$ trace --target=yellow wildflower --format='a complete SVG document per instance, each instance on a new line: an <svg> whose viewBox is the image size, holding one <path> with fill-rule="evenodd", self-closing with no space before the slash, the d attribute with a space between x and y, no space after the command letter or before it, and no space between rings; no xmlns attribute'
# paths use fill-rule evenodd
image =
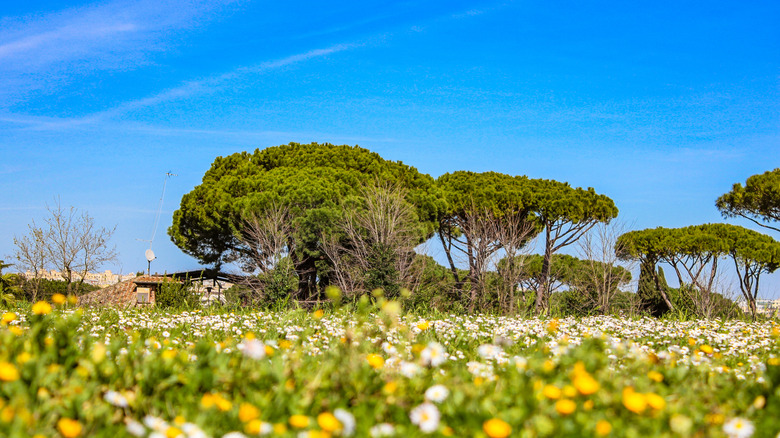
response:
<svg viewBox="0 0 780 438"><path fill-rule="evenodd" d="M33 314L38 315L45 315L51 313L52 309L51 305L48 302L44 301L38 301L32 306L32 310Z"/></svg>
<svg viewBox="0 0 780 438"><path fill-rule="evenodd" d="M289 423L292 427L299 428L304 428L309 426L310 420L308 416L302 415L297 414L293 415L289 418Z"/></svg>
<svg viewBox="0 0 780 438"><path fill-rule="evenodd" d="M375 369L381 369L384 365L384 360L380 355L376 354L371 354L367 355L366 359L370 366Z"/></svg>
<svg viewBox="0 0 780 438"><path fill-rule="evenodd" d="M287 433L287 428L285 424L281 423L274 423L273 428L274 434L279 435L283 435Z"/></svg>
<svg viewBox="0 0 780 438"><path fill-rule="evenodd" d="M398 384L394 381L388 381L383 387L382 391L386 394L392 394L397 390Z"/></svg>
<svg viewBox="0 0 780 438"><path fill-rule="evenodd" d="M590 395L596 392L600 388L600 384L588 373L585 372L578 375L574 378L573 383L576 388L581 394L586 395Z"/></svg>
<svg viewBox="0 0 780 438"><path fill-rule="evenodd" d="M645 397L641 394L635 392L633 388L628 387L623 390L622 397L622 401L624 406L629 410L637 414L642 413L646 409L647 405L647 401Z"/></svg>
<svg viewBox="0 0 780 438"><path fill-rule="evenodd" d="M324 312L322 309L318 309L313 313L313 317L316 319L320 319L324 316Z"/></svg>
<svg viewBox="0 0 780 438"><path fill-rule="evenodd" d="M232 409L232 403L228 400L218 395L216 395L214 400L215 404L219 410L224 412L229 410Z"/></svg>
<svg viewBox="0 0 780 438"><path fill-rule="evenodd" d="M212 407L216 404L215 403L214 395L210 393L207 393L202 396L201 403L202 407L207 409Z"/></svg>
<svg viewBox="0 0 780 438"><path fill-rule="evenodd" d="M55 293L51 298L52 302L58 305L61 305L65 303L67 299L66 296L60 293Z"/></svg>
<svg viewBox="0 0 780 438"><path fill-rule="evenodd" d="M563 415L568 415L572 413L576 410L576 405L574 401L567 399L561 399L556 402L555 407L557 412Z"/></svg>
<svg viewBox="0 0 780 438"><path fill-rule="evenodd" d="M700 348L701 351L707 354L712 354L714 350L713 349L710 345L702 345Z"/></svg>
<svg viewBox="0 0 780 438"><path fill-rule="evenodd" d="M327 432L335 432L341 430L342 426L338 419L332 414L328 412L318 414L317 421L319 427L323 430Z"/></svg>
<svg viewBox="0 0 780 438"><path fill-rule="evenodd" d="M165 434L166 438L176 438L180 436L183 436L183 431L176 427L168 427L170 428L166 429Z"/></svg>
<svg viewBox="0 0 780 438"><path fill-rule="evenodd" d="M18 355L16 360L19 365L23 365L32 359L32 355L29 353L25 351L26 352L23 352Z"/></svg>
<svg viewBox="0 0 780 438"><path fill-rule="evenodd" d="M261 431L262 427L262 421L258 419L254 419L245 424L244 430L247 434L252 435L259 435Z"/></svg>
<svg viewBox="0 0 780 438"><path fill-rule="evenodd" d="M611 424L607 421L605 420L601 420L597 422L596 427L596 434L599 436L605 436L609 434L611 432L612 428Z"/></svg>
<svg viewBox="0 0 780 438"><path fill-rule="evenodd" d="M65 418L61 418L57 423L57 427L60 433L66 438L73 438L77 437L81 435L82 429L82 425L78 421L71 419Z"/></svg>
<svg viewBox="0 0 780 438"><path fill-rule="evenodd" d="M289 340L281 340L278 345L279 345L280 348L286 350L290 348L291 348L292 344Z"/></svg>
<svg viewBox="0 0 780 438"><path fill-rule="evenodd" d="M647 403L652 408L656 410L661 410L665 408L666 404L665 399L661 396L657 394L653 393L645 393L644 396Z"/></svg>
<svg viewBox="0 0 780 438"><path fill-rule="evenodd" d="M483 431L491 438L504 438L508 437L511 433L512 429L510 425L504 421L497 418L493 418L488 420L483 423Z"/></svg>
<svg viewBox="0 0 780 438"><path fill-rule="evenodd" d="M546 398L556 400L554 399L559 399L561 396L561 390L557 387L553 385L545 385L543 389L543 394Z"/></svg>
<svg viewBox="0 0 780 438"><path fill-rule="evenodd" d="M260 412L258 408L251 404L247 403L241 403L238 416L240 421L245 423L256 419L260 417Z"/></svg>
<svg viewBox="0 0 780 438"><path fill-rule="evenodd" d="M20 376L18 371L16 367L12 364L7 362L0 362L0 380L6 382L10 382L18 380Z"/></svg>
<svg viewBox="0 0 780 438"><path fill-rule="evenodd" d="M656 371L652 370L647 373L648 378L658 383L662 382L664 378L662 374Z"/></svg>
<svg viewBox="0 0 780 438"><path fill-rule="evenodd" d="M17 326L12 326L7 329L16 336L21 336L23 333L23 329Z"/></svg>
<svg viewBox="0 0 780 438"><path fill-rule="evenodd" d="M6 312L2 314L2 319L1 321L3 325L5 325L15 320L17 315L13 312Z"/></svg>
<svg viewBox="0 0 780 438"><path fill-rule="evenodd" d="M430 325L430 323L426 321L424 321L422 322L417 324L417 326L416 326L419 330L424 331L428 329Z"/></svg>

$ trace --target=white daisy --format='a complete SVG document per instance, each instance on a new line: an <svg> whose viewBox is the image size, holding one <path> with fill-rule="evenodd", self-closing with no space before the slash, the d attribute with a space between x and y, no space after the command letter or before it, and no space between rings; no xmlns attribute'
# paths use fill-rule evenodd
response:
<svg viewBox="0 0 780 438"><path fill-rule="evenodd" d="M237 345L238 349L242 351L244 355L252 359L258 360L263 359L266 355L265 346L261 340L255 339L248 339L250 340L245 340L241 343Z"/></svg>
<svg viewBox="0 0 780 438"><path fill-rule="evenodd" d="M736 417L725 423L723 427L723 431L731 438L747 438L751 436L754 432L754 425L748 420L740 417Z"/></svg>
<svg viewBox="0 0 780 438"><path fill-rule="evenodd" d="M441 403L447 398L449 394L449 390L443 385L434 385L426 390L425 395L425 399L432 402L437 403Z"/></svg>
<svg viewBox="0 0 780 438"><path fill-rule="evenodd" d="M392 424L386 423L381 423L372 427L369 432L371 437L375 438L393 436L395 433L395 428Z"/></svg>
<svg viewBox="0 0 780 438"><path fill-rule="evenodd" d="M423 433L431 433L438 429L440 418L440 413L435 405L427 402L414 408L410 413L410 418L413 424L417 425Z"/></svg>
<svg viewBox="0 0 780 438"><path fill-rule="evenodd" d="M342 435L346 436L350 436L354 433L356 424L356 420L354 416L349 412L340 408L334 409L333 415L338 419L342 426Z"/></svg>
<svg viewBox="0 0 780 438"><path fill-rule="evenodd" d="M429 366L436 367L444 363L447 359L446 351L442 345L436 342L430 342L421 352L421 358L424 364Z"/></svg>

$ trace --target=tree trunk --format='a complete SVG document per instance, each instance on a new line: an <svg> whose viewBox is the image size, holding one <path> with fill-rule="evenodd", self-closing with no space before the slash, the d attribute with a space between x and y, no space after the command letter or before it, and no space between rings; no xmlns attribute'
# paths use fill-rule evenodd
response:
<svg viewBox="0 0 780 438"><path fill-rule="evenodd" d="M549 280L551 269L552 245L550 233L550 224L548 220L545 224L546 241L545 239L545 252L542 264L542 269L540 273L539 285L538 285L534 311L537 316L548 311L549 303L548 298L549 284Z"/></svg>

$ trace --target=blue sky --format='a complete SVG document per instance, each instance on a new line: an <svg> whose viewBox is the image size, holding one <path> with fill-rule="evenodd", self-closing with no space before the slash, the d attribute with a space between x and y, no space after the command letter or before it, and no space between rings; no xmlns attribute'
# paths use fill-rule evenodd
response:
<svg viewBox="0 0 780 438"><path fill-rule="evenodd" d="M285 2L170 0L78 2L30 1L1 2L0 17L0 257L13 253L13 235L23 235L31 219L40 220L55 198L89 212L101 226L118 226L114 239L121 256L113 271L131 272L146 268L143 254L150 236L166 170L179 175L168 180L161 221L153 246L158 258L152 269L167 271L196 268L197 264L172 245L165 232L181 197L195 186L216 156L296 141L359 145L414 166L435 177L452 170L494 171L567 181L576 186L590 186L616 200L621 220L634 228L671 227L722 221L713 201L737 182L780 165L780 3L775 1L727 2L570 2L546 1L348 2ZM766 296L780 296L776 274L764 281Z"/></svg>

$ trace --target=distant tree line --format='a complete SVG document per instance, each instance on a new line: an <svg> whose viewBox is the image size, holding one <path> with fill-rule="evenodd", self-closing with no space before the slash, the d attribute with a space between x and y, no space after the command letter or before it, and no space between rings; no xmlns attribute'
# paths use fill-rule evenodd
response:
<svg viewBox="0 0 780 438"><path fill-rule="evenodd" d="M640 309L657 315L680 308L680 293L694 305L686 307L698 315L712 316L717 301L717 262L729 256L740 273L740 288L754 310L760 274L777 270L777 243L770 237L734 225L714 224L675 230L658 229L626 232L611 222L619 213L610 197L563 182L490 172L453 171L435 179L402 162L387 160L362 147L294 143L217 158L205 174L202 183L184 196L167 233L179 248L208 265L236 264L252 275L244 286L243 302L266 303L284 300L325 300L328 286L338 286L347 298L359 297L381 288L386 296L404 298L420 305L446 306L471 312L489 310L510 313L548 314L562 304L576 313L607 313L623 309ZM717 202L725 216L744 216L762 224L777 219L777 170L759 178L751 177L744 188L738 185ZM671 264L684 291L671 297L659 276L658 263ZM441 244L446 266L419 253L419 245ZM641 265L639 294L625 294L634 263ZM529 242L538 239L542 255L531 255ZM561 253L566 247L576 247L579 258ZM773 195L761 197L756 191L774 187Z"/></svg>

